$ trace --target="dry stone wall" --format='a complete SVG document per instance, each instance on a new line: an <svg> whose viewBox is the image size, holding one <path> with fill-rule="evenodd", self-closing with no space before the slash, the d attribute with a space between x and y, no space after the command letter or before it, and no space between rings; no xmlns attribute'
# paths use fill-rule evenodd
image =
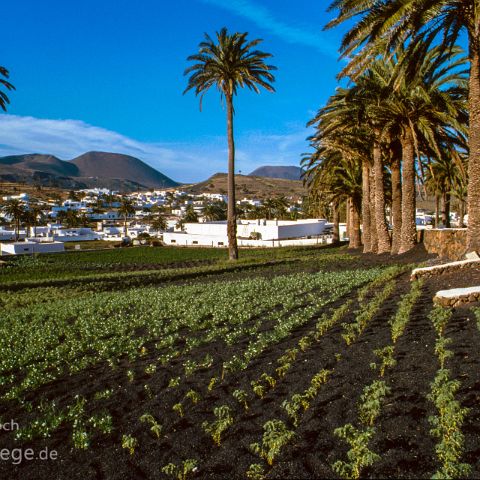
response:
<svg viewBox="0 0 480 480"><path fill-rule="evenodd" d="M423 241L426 251L429 253L437 254L441 258L452 260L459 260L463 258L467 250L467 233L466 229L432 229L423 231Z"/></svg>

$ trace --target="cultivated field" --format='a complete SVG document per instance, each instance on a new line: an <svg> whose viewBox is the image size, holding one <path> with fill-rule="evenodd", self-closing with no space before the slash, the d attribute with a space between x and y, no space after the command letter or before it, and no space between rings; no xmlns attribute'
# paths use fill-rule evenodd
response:
<svg viewBox="0 0 480 480"><path fill-rule="evenodd" d="M241 251L241 261L229 264L225 250L158 248L147 247L71 253L16 259L0 269L0 416L3 424L13 421L19 426L0 433L0 453L19 449L16 457L0 463L0 478L38 479L275 478L399 478L480 477L480 376L477 347L480 340L480 311L473 306L452 311L432 307L434 291L451 286L464 286L480 280L479 271L409 283L409 271L428 257L419 249L406 256L364 256L339 248L307 248ZM44 460L23 458L26 450L56 452L56 458Z"/></svg>

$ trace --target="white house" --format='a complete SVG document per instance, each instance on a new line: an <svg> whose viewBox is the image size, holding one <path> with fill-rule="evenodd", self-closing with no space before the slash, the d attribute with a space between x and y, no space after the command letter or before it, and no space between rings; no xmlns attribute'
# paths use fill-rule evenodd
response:
<svg viewBox="0 0 480 480"><path fill-rule="evenodd" d="M0 251L2 255L19 255L23 254L44 253L49 253L64 252L64 244L61 242L29 242L19 242L4 244L0 244Z"/></svg>
<svg viewBox="0 0 480 480"><path fill-rule="evenodd" d="M320 238L326 228L327 222L322 219L305 219L296 221L266 220L241 220L237 225L237 237L239 246L253 246L262 247L297 245L305 245L326 242L326 238ZM226 220L216 222L194 223L185 223L183 232L164 232L163 239L167 245L192 246L203 246L224 247L228 246L227 227Z"/></svg>

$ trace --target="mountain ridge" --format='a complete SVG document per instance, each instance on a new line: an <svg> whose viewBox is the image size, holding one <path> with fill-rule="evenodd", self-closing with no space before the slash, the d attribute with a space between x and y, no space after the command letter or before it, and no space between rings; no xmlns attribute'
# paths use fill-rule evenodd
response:
<svg viewBox="0 0 480 480"><path fill-rule="evenodd" d="M284 179L293 180L301 180L303 171L300 167L296 166L270 166L266 165L257 168L248 175L253 176Z"/></svg>
<svg viewBox="0 0 480 480"><path fill-rule="evenodd" d="M33 183L48 186L57 186L61 188L84 188L101 187L119 190L131 191L141 188L167 188L181 185L136 157L116 153L91 151L83 154L71 160L62 160L52 155L39 153L0 157L0 180L27 183Z"/></svg>

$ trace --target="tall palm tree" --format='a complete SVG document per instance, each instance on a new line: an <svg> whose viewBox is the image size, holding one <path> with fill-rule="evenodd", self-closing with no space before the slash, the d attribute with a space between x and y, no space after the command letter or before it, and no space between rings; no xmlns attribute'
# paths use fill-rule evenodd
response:
<svg viewBox="0 0 480 480"><path fill-rule="evenodd" d="M11 200L7 201L3 208L4 213L10 217L11 217L14 223L15 241L18 241L19 239L20 224L24 216L26 210L24 205L20 201L16 199Z"/></svg>
<svg viewBox="0 0 480 480"><path fill-rule="evenodd" d="M339 9L339 15L326 26L331 27L356 17L358 21L345 35L341 47L342 55L352 58L343 73L348 75L366 69L372 57L380 53L387 54L400 47L408 40L414 40L409 43L415 48L415 44L423 43L426 50L434 43L438 42L446 49L456 44L462 31L466 31L468 39L468 57L470 64L468 103L469 117L468 208L469 219L467 234L467 250L480 250L480 27L480 7L477 0L393 0L380 2L376 0L367 0L360 2L349 0L334 0L329 9Z"/></svg>
<svg viewBox="0 0 480 480"><path fill-rule="evenodd" d="M416 242L416 224L415 211L416 189L416 160L421 161L421 143L426 144L437 157L441 155L440 143L447 144L455 140L456 136L465 133L467 118L465 107L465 79L463 70L464 64L463 51L455 47L446 52L438 46L425 52L423 48L410 49L406 51L400 49L398 54L389 61L394 60L391 81L391 93L378 109L377 114L382 121L384 131L389 131L392 138L398 137L400 141L402 163L401 202L401 228L398 252L403 253L413 248ZM416 61L416 69L409 71L404 69L402 56L407 54Z"/></svg>
<svg viewBox="0 0 480 480"><path fill-rule="evenodd" d="M199 44L199 53L189 56L187 60L196 62L185 70L185 75L190 75L187 87L183 93L193 89L201 99L210 87L216 86L225 100L227 109L228 167L228 202L227 229L229 244L229 260L236 260L238 256L236 233L235 187L234 169L235 163L235 149L233 127L233 120L234 112L233 99L236 95L239 87L247 87L259 94L259 86L273 93L274 89L271 83L275 80L271 72L277 68L267 64L263 61L273 55L253 49L261 42L260 38L247 42L247 33L237 33L229 34L226 28L222 28L216 35L216 41L205 33L205 40Z"/></svg>
<svg viewBox="0 0 480 480"><path fill-rule="evenodd" d="M133 203L131 199L127 197L122 197L121 200L121 204L118 210L118 213L123 216L124 222L124 237L127 237L127 224L128 218L129 216L134 214L135 213L135 209Z"/></svg>
<svg viewBox="0 0 480 480"><path fill-rule="evenodd" d="M0 79L0 85L4 87L10 91L15 90L15 87L7 80L9 77L9 71L4 67L0 66L0 77L5 77ZM7 106L10 102L9 98L5 92L0 90L0 106L4 112L7 110Z"/></svg>

